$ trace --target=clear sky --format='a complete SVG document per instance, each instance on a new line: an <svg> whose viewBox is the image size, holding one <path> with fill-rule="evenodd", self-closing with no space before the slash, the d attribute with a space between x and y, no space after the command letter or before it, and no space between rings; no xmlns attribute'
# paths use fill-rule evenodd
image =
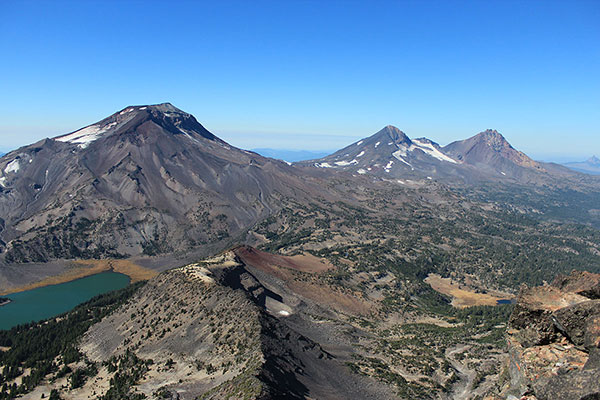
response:
<svg viewBox="0 0 600 400"><path fill-rule="evenodd" d="M208 129L233 144L242 148L337 149L392 123L414 138L425 136L442 144L468 137L487 128L496 128L516 147L539 159L580 158L600 153L600 1L267 1L210 1L204 2L148 1L0 1L0 150L12 149L42 139L71 131L99 120L128 105L167 102L195 115Z"/></svg>

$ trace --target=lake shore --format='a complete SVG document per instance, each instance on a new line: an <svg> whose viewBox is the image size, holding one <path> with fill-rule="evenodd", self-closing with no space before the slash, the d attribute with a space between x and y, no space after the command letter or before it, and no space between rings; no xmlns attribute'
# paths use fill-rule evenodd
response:
<svg viewBox="0 0 600 400"><path fill-rule="evenodd" d="M71 263L71 267L66 271L58 275L49 277L26 285L10 288L0 292L0 296L21 292L41 287L65 283L103 272L110 271L121 273L128 276L132 283L150 279L158 274L158 272L138 265L130 260L122 259L104 259L102 260L76 260Z"/></svg>
<svg viewBox="0 0 600 400"><path fill-rule="evenodd" d="M11 299L7 298L0 298L0 306L3 306L10 303L11 301Z"/></svg>

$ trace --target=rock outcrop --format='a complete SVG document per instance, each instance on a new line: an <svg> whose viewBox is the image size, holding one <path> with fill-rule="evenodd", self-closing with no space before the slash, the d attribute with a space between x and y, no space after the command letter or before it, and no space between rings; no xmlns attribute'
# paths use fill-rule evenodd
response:
<svg viewBox="0 0 600 400"><path fill-rule="evenodd" d="M506 388L503 394L509 398L523 396L529 399L549 400L553 399L572 400L583 400L600 399L600 275L574 270L569 276L560 275L549 285L534 288L522 287L509 324L508 338L510 383Z"/></svg>

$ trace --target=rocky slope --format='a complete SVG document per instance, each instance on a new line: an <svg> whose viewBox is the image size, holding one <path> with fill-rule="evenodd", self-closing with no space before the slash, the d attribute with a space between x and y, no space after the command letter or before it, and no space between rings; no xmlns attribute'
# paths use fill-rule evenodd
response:
<svg viewBox="0 0 600 400"><path fill-rule="evenodd" d="M307 303L275 276L247 264L237 253L251 259L256 250L245 247L193 264L166 272L151 280L118 310L90 328L79 345L85 360L68 365L73 370L94 364L94 373L80 386L69 385L73 378L68 376L50 377L23 398L39 398L55 389L65 398L85 398L91 395L106 398L134 398L221 399L229 398L262 399L352 398L363 399L378 399L393 398L393 392L385 385L363 376L354 375L346 365L350 348L345 339L322 339L329 333L338 332L339 328L318 326L309 316L323 314L335 317L334 312ZM287 268L311 268L316 262L294 261L279 257L274 259L287 262ZM267 269L270 265L264 260L253 263Z"/></svg>
<svg viewBox="0 0 600 400"><path fill-rule="evenodd" d="M519 397L523 395L530 399L548 400L552 399L579 400L600 398L600 275L577 271L573 271L569 276L560 275L549 285L531 288L523 287L520 293L509 324L508 339L510 380L503 394Z"/></svg>

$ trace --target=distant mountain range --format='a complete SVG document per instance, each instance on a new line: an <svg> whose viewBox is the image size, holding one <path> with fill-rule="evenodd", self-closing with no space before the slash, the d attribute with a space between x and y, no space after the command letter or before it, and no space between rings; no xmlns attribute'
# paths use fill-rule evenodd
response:
<svg viewBox="0 0 600 400"><path fill-rule="evenodd" d="M250 150L263 156L283 160L289 162L296 162L300 161L316 159L324 157L331 153L323 151L290 150L284 149L259 148Z"/></svg>
<svg viewBox="0 0 600 400"><path fill-rule="evenodd" d="M298 162L302 166L311 166L323 169L343 170L354 174L375 176L391 179L434 179L446 182L460 182L467 183L487 181L510 181L535 183L558 177L573 175L568 169L557 164L536 162L523 153L513 148L497 130L487 130L465 140L453 142L443 148L428 138L410 139L405 133L393 126L387 126L371 136L360 140L332 154L317 160Z"/></svg>
<svg viewBox="0 0 600 400"><path fill-rule="evenodd" d="M561 165L536 162L514 148L496 130L487 130L465 140L454 142L444 147L426 138L412 139L396 127L387 126L378 132L329 155L307 152L274 152L268 149L257 150L289 160L322 156L318 159L291 164L231 146L207 130L192 116L168 103L154 105L130 106L98 122L73 132L12 151L0 158L0 262L44 262L52 259L114 257L161 254L210 246L223 247L278 210L291 204L296 207L321 201L352 201L354 176L372 177L374 181L404 185L412 181L428 182L434 180L446 185L497 182L544 187L556 186L581 189L586 178Z"/></svg>
<svg viewBox="0 0 600 400"><path fill-rule="evenodd" d="M567 166L567 167L580 172L596 175L600 175L600 160L597 156L593 156L586 161L580 162L574 162L564 163L563 165Z"/></svg>

